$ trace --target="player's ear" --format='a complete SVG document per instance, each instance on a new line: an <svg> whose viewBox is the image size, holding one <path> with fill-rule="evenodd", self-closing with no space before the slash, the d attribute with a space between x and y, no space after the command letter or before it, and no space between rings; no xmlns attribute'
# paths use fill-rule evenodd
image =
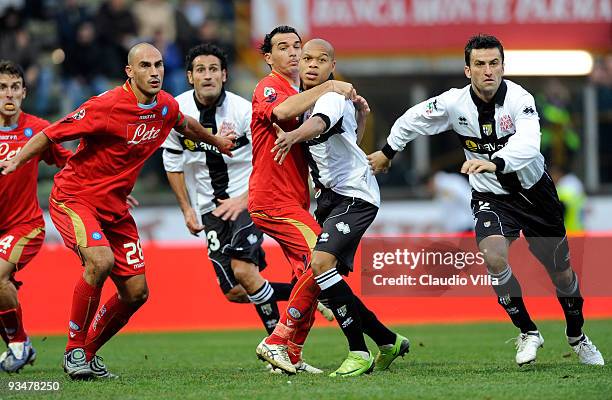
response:
<svg viewBox="0 0 612 400"><path fill-rule="evenodd" d="M222 81L224 84L227 80L227 70L223 69L222 72Z"/></svg>
<svg viewBox="0 0 612 400"><path fill-rule="evenodd" d="M127 64L129 65L126 65L125 70L126 74L130 79L134 77L133 72L131 65Z"/></svg>
<svg viewBox="0 0 612 400"><path fill-rule="evenodd" d="M471 79L471 71L469 66L465 66L464 69L465 76L469 79Z"/></svg>
<svg viewBox="0 0 612 400"><path fill-rule="evenodd" d="M267 64L271 66L271 53L264 53L264 59Z"/></svg>
<svg viewBox="0 0 612 400"><path fill-rule="evenodd" d="M188 70L187 73L187 75L188 83L193 86L194 84L193 78L193 74L192 71Z"/></svg>
<svg viewBox="0 0 612 400"><path fill-rule="evenodd" d="M24 85L22 90L23 90L22 100L26 98L27 94L27 89Z"/></svg>

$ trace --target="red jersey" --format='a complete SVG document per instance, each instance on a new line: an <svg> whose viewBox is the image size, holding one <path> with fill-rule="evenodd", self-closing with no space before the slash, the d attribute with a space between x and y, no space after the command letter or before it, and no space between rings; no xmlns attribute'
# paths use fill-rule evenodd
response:
<svg viewBox="0 0 612 400"><path fill-rule="evenodd" d="M290 96L298 93L287 80L276 73L272 72L258 83L254 91L252 102L252 113L251 128L253 144L253 168L249 183L249 211L256 211L293 206L297 206L308 209L310 200L308 186L308 165L301 145L297 144L292 146L282 165L274 161L274 155L271 150L277 137L272 123L276 122L283 130L288 131L296 129L299 124L299 118L289 121L279 122L273 117L273 109Z"/></svg>
<svg viewBox="0 0 612 400"><path fill-rule="evenodd" d="M73 113L50 126L43 131L51 141L58 142L80 138L81 140L76 152L61 172L56 175L52 193L52 197L60 201L67 198L79 200L92 206L104 220L112 222L124 216L128 209L126 199L131 192L140 171L147 158L159 148L173 127L183 124L184 118L175 99L168 93L160 91L155 102L148 105L139 104L128 82L124 84L90 99Z"/></svg>
<svg viewBox="0 0 612 400"><path fill-rule="evenodd" d="M52 144L45 152L29 161L14 172L5 176L0 174L0 232L18 224L25 223L38 219L42 222L42 212L39 206L37 192L38 163L42 159L48 164L63 167L72 153L59 145ZM50 124L46 120L21 112L16 126L4 128L0 128L0 161L8 161L17 155L30 138Z"/></svg>

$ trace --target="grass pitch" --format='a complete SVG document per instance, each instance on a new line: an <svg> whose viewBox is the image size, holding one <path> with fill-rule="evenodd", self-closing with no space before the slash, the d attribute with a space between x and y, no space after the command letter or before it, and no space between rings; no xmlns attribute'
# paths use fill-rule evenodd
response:
<svg viewBox="0 0 612 400"><path fill-rule="evenodd" d="M113 381L73 382L60 370L65 337L32 338L39 355L36 365L27 367L18 375L0 375L0 399L46 398L55 399L280 399L288 400L307 399L515 399L612 399L612 366L592 367L580 365L565 340L563 322L540 322L539 327L545 339L545 347L539 351L537 364L518 368L514 362L514 346L504 342L518 332L508 323L403 326L394 328L411 339L411 351L405 358L396 360L388 371L355 378L333 379L323 375L273 375L266 372L264 364L256 359L254 349L264 335L262 331L239 331L151 334L124 334L115 338L100 351L111 371L120 375L121 379ZM306 343L305 360L329 373L340 365L347 353L345 340L338 328L315 329ZM587 321L586 331L602 352L607 363L612 363L612 320ZM59 381L60 389L56 392L10 391L9 382ZM370 341L372 353L378 351Z"/></svg>

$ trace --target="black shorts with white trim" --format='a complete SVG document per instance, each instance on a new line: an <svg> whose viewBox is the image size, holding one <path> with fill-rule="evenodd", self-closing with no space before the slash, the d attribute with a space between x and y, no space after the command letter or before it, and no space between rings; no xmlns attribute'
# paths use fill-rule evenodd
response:
<svg viewBox="0 0 612 400"><path fill-rule="evenodd" d="M317 221L322 227L322 231L317 240L315 250L322 251L332 254L337 258L338 264L336 268L339 273L346 275L353 270L354 259L360 240L377 215L378 207L358 198L343 196L329 189L322 189L317 198L317 207L315 214Z"/></svg>
<svg viewBox="0 0 612 400"><path fill-rule="evenodd" d="M223 292L226 293L238 284L231 268L231 260L235 259L255 264L261 272L266 266L265 253L262 247L263 234L253 223L247 210L243 210L235 221L225 221L210 212L202 215L202 222L204 226L208 245L208 255L216 273L218 282Z"/></svg>
<svg viewBox="0 0 612 400"><path fill-rule="evenodd" d="M563 271L569 267L569 250L563 216L563 208L559 200L554 184L546 171L540 180L530 188L513 193L505 195L473 191L471 205L475 221L475 230L478 243L488 236L500 235L512 240L518 239L521 230L529 244L530 250L549 271Z"/></svg>

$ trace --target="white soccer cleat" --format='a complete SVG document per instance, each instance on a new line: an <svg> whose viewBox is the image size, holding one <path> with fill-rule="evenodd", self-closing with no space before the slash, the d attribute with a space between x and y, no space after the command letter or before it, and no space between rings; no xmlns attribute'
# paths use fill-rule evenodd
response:
<svg viewBox="0 0 612 400"><path fill-rule="evenodd" d="M294 364L297 374L301 373L320 374L324 372L320 369L308 364L303 360L301 360Z"/></svg>
<svg viewBox="0 0 612 400"><path fill-rule="evenodd" d="M33 365L36 358L36 352L31 343L29 338L24 342L17 342L9 343L7 351L0 356L0 370L2 370L9 373L18 372L27 364Z"/></svg>
<svg viewBox="0 0 612 400"><path fill-rule="evenodd" d="M584 333L583 336L578 342L574 344L570 344L575 353L578 355L579 360L582 364L591 365L599 365L603 366L605 363L602 354Z"/></svg>
<svg viewBox="0 0 612 400"><path fill-rule="evenodd" d="M89 363L89 366L93 374L96 379L118 379L118 376L108 371L108 370L103 362L103 358L97 355L95 355Z"/></svg>
<svg viewBox="0 0 612 400"><path fill-rule="evenodd" d="M95 374L90 367L90 363L86 361L85 351L81 348L75 348L64 353L63 370L74 380L87 380L95 378Z"/></svg>
<svg viewBox="0 0 612 400"><path fill-rule="evenodd" d="M268 344L265 342L266 338L264 338L256 348L256 353L258 358L269 363L274 367L281 369L284 372L291 375L296 373L296 369L291 362L288 353L287 345Z"/></svg>
<svg viewBox="0 0 612 400"><path fill-rule="evenodd" d="M302 373L319 374L323 373L322 370L312 366L300 359L299 363L293 364L298 374ZM271 365L272 364L266 364L266 368L270 373L275 374L283 374L284 371Z"/></svg>
<svg viewBox="0 0 612 400"><path fill-rule="evenodd" d="M320 302L318 302L317 306L317 310L321 313L324 318L329 321L333 321L334 320L334 316L333 311Z"/></svg>
<svg viewBox="0 0 612 400"><path fill-rule="evenodd" d="M516 339L515 343L517 351L515 361L520 366L534 362L536 359L538 349L544 346L544 340L541 334L537 331L531 331L527 333L521 333Z"/></svg>

